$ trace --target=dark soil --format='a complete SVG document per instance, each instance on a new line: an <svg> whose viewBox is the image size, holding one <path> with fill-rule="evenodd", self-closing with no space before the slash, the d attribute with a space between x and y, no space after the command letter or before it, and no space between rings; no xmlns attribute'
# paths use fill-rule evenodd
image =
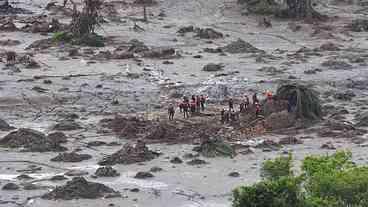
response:
<svg viewBox="0 0 368 207"><path fill-rule="evenodd" d="M111 195L116 196L120 195L120 193L104 185L99 183L89 182L82 177L76 177L69 181L63 186L59 186L52 191L43 195L41 198L49 200L55 200L62 199L60 200L82 199L95 199L103 197L110 197Z"/></svg>

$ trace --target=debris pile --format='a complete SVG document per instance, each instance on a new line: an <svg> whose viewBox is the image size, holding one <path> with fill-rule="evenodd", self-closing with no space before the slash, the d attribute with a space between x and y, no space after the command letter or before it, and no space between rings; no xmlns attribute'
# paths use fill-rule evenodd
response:
<svg viewBox="0 0 368 207"><path fill-rule="evenodd" d="M221 156L230 157L234 157L236 154L234 148L220 139L218 138L214 138L216 139L207 139L203 141L202 142L200 146L194 148L193 151L197 152L201 155L207 157L214 157Z"/></svg>
<svg viewBox="0 0 368 207"><path fill-rule="evenodd" d="M151 121L144 120L137 117L128 117L116 116L115 118L111 119L104 119L100 121L100 125L109 129L110 129L120 137L129 139L132 138L136 138L140 137L142 133L144 133L147 129L152 123Z"/></svg>
<svg viewBox="0 0 368 207"><path fill-rule="evenodd" d="M30 129L25 128L21 128L21 129L12 132L7 135L2 139L0 141L0 145L4 147L15 148L25 148L25 151L37 152L58 151L64 151L67 149L59 144L61 144L60 140L55 140L46 136L46 135L38 131Z"/></svg>
<svg viewBox="0 0 368 207"><path fill-rule="evenodd" d="M135 146L133 146L129 144L125 144L122 149L116 152L111 155L106 157L101 161L100 160L99 165L105 165L126 164L130 164L148 161L152 160L160 155L159 154L148 149L144 142L140 141L139 140Z"/></svg>
<svg viewBox="0 0 368 207"><path fill-rule="evenodd" d="M263 50L261 50L255 47L249 43L239 38L239 39L221 48L222 50L222 51L234 54L239 53L265 53L265 51Z"/></svg>
<svg viewBox="0 0 368 207"><path fill-rule="evenodd" d="M55 200L62 199L60 200L82 199L95 199L105 197L115 197L120 196L120 193L104 185L99 183L89 182L82 177L76 177L69 181L63 186L56 187L55 189L48 193L45 194L40 198L50 200Z"/></svg>
<svg viewBox="0 0 368 207"><path fill-rule="evenodd" d="M264 123L265 128L269 130L273 130L282 129L288 128L294 126L295 122L295 118L294 114L290 113L288 113L285 109L284 111L278 112L273 113L266 117Z"/></svg>
<svg viewBox="0 0 368 207"><path fill-rule="evenodd" d="M86 154L80 154L73 152L69 153L61 153L55 157L51 159L51 161L58 162L79 162L93 158L91 157L93 156Z"/></svg>
<svg viewBox="0 0 368 207"><path fill-rule="evenodd" d="M98 177L115 177L120 176L120 173L119 173L114 169L110 166L103 166L105 167L101 167L96 170L95 175Z"/></svg>

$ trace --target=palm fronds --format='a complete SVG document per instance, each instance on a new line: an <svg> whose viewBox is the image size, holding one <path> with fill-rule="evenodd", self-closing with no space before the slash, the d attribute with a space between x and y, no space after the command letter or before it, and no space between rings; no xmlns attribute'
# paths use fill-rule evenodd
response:
<svg viewBox="0 0 368 207"><path fill-rule="evenodd" d="M277 89L277 93L276 95L278 99L288 100L290 104L294 105L295 109L294 112L298 118L304 118L308 119L315 120L321 119L322 115L321 106L319 98L317 92L305 85L302 85L298 83L288 83L283 85L282 85Z"/></svg>

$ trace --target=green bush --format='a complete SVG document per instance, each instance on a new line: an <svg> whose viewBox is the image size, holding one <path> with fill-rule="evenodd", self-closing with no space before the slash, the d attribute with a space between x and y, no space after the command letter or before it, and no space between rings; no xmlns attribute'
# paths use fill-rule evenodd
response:
<svg viewBox="0 0 368 207"><path fill-rule="evenodd" d="M57 32L53 34L52 40L55 42L67 42L71 41L72 37L69 33L65 32Z"/></svg>
<svg viewBox="0 0 368 207"><path fill-rule="evenodd" d="M263 164L262 173L265 179L251 186L245 186L236 188L233 192L233 207L286 207L293 206L300 207L368 207L368 167L364 166L356 166L352 161L352 152L340 151L332 155L318 156L308 156L302 161L301 175L295 177L291 171L292 161L292 156L284 157L279 157L273 160L268 160Z"/></svg>
<svg viewBox="0 0 368 207"><path fill-rule="evenodd" d="M292 155L290 154L286 157L280 157L276 158L273 160L268 160L264 162L261 171L261 176L264 178L272 180L274 179L278 179L285 176L292 176L293 173L291 169L292 167Z"/></svg>

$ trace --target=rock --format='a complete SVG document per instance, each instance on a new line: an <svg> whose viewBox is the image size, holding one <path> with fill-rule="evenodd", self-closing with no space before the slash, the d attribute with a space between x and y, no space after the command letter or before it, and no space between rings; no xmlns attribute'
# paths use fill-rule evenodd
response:
<svg viewBox="0 0 368 207"><path fill-rule="evenodd" d="M153 49L152 49L143 53L143 57L150 58L172 58L177 57L176 52L174 48L155 48Z"/></svg>
<svg viewBox="0 0 368 207"><path fill-rule="evenodd" d="M119 196L120 193L104 185L99 183L89 182L82 177L76 177L69 181L63 186L59 186L50 192L45 194L40 198L50 200L57 200L62 199L60 200L83 199L95 199L104 197Z"/></svg>
<svg viewBox="0 0 368 207"><path fill-rule="evenodd" d="M200 159L194 159L192 160L187 162L188 165L200 165L209 164L205 161Z"/></svg>
<svg viewBox="0 0 368 207"><path fill-rule="evenodd" d="M16 179L21 180L30 180L34 179L34 178L26 174L22 174L18 176L17 175Z"/></svg>
<svg viewBox="0 0 368 207"><path fill-rule="evenodd" d="M130 44L130 47L128 48L128 52L137 53L139 53L144 52L149 50L149 48L142 42L138 40L134 39L131 40L127 43Z"/></svg>
<svg viewBox="0 0 368 207"><path fill-rule="evenodd" d="M352 29L350 30L354 32L359 32L368 31L368 20L366 19L354 19L350 25L348 25L348 28Z"/></svg>
<svg viewBox="0 0 368 207"><path fill-rule="evenodd" d="M286 137L282 138L279 140L279 144L284 145L292 145L299 144L303 144L303 141L295 137L291 136L290 137Z"/></svg>
<svg viewBox="0 0 368 207"><path fill-rule="evenodd" d="M77 48L73 48L68 51L68 56L72 57L79 56L80 56L79 49Z"/></svg>
<svg viewBox="0 0 368 207"><path fill-rule="evenodd" d="M202 39L214 39L223 38L223 34L211 28L207 28L201 29L203 28L198 28L194 31L196 32L196 36Z"/></svg>
<svg viewBox="0 0 368 207"><path fill-rule="evenodd" d="M154 175L152 173L148 172L138 172L134 177L134 178L139 179L145 179L154 177Z"/></svg>
<svg viewBox="0 0 368 207"><path fill-rule="evenodd" d="M291 113L286 112L288 111L280 111L282 112L273 113L266 117L264 125L268 130L284 129L287 128L294 126L295 122L295 116Z"/></svg>
<svg viewBox="0 0 368 207"><path fill-rule="evenodd" d="M124 164L129 164L138 163L142 162L149 161L159 156L159 154L155 152L149 150L146 146L144 142L140 141L139 140L135 146L133 146L128 144L124 145L122 149L109 156L105 157L102 161L99 162L100 165L105 165Z"/></svg>
<svg viewBox="0 0 368 207"><path fill-rule="evenodd" d="M91 157L93 156L86 154L78 154L74 152L70 152L72 153L62 153L51 159L50 161L59 162L79 162L93 158Z"/></svg>
<svg viewBox="0 0 368 207"><path fill-rule="evenodd" d="M66 149L67 148L61 146L60 144L60 140L54 140L48 137L44 134L38 131L30 129L22 128L20 129L12 132L7 135L2 139L0 141L0 145L11 148L25 148L26 151L36 152L59 151L65 151Z"/></svg>
<svg viewBox="0 0 368 207"><path fill-rule="evenodd" d="M190 32L194 32L194 26L187 26L179 28L179 31L178 29L177 33L184 34Z"/></svg>
<svg viewBox="0 0 368 207"><path fill-rule="evenodd" d="M53 130L66 131L70 131L75 130L82 129L84 128L79 125L79 124L72 120L63 120L58 123L54 125Z"/></svg>
<svg viewBox="0 0 368 207"><path fill-rule="evenodd" d="M304 74L316 74L318 72L322 72L322 70L317 68L318 69L313 69L304 71Z"/></svg>
<svg viewBox="0 0 368 207"><path fill-rule="evenodd" d="M48 89L43 88L39 86L35 86L30 90L33 90L39 93L47 93Z"/></svg>
<svg viewBox="0 0 368 207"><path fill-rule="evenodd" d="M0 130L3 131L9 131L15 129L15 128L9 125L5 120L1 119L0 120Z"/></svg>
<svg viewBox="0 0 368 207"><path fill-rule="evenodd" d="M338 92L334 94L334 98L340 100L347 101L351 101L353 97L354 98L356 96L354 92L349 90L349 91L342 92Z"/></svg>
<svg viewBox="0 0 368 207"><path fill-rule="evenodd" d="M202 51L209 53L222 53L223 52L221 48L206 48Z"/></svg>
<svg viewBox="0 0 368 207"><path fill-rule="evenodd" d="M107 143L102 141L90 141L92 142L89 142L88 141L87 146L94 147L100 146L107 145Z"/></svg>
<svg viewBox="0 0 368 207"><path fill-rule="evenodd" d="M46 84L52 84L52 81L50 80L44 80L43 83Z"/></svg>
<svg viewBox="0 0 368 207"><path fill-rule="evenodd" d="M224 66L222 64L218 64L210 63L206 65L205 65L202 70L208 72L213 72L222 71Z"/></svg>
<svg viewBox="0 0 368 207"><path fill-rule="evenodd" d="M0 46L9 46L7 47L11 46L15 46L21 44L21 42L17 40L5 39L7 40L0 40Z"/></svg>
<svg viewBox="0 0 368 207"><path fill-rule="evenodd" d="M343 61L335 60L328 60L324 62L321 65L328 68L332 70L349 70L353 68L353 66Z"/></svg>
<svg viewBox="0 0 368 207"><path fill-rule="evenodd" d="M163 171L163 169L159 167L152 167L150 170L150 172L154 173Z"/></svg>
<svg viewBox="0 0 368 207"><path fill-rule="evenodd" d="M229 44L221 48L222 51L234 54L239 53L264 53L266 52L255 47L249 43L244 41L245 40L239 39L236 41L232 42Z"/></svg>
<svg viewBox="0 0 368 207"><path fill-rule="evenodd" d="M239 177L240 175L240 173L236 172L232 172L228 174L228 176L233 177Z"/></svg>
<svg viewBox="0 0 368 207"><path fill-rule="evenodd" d="M137 188L134 188L130 189L130 192L138 193L140 190Z"/></svg>
<svg viewBox="0 0 368 207"><path fill-rule="evenodd" d="M322 44L319 49L323 51L340 51L340 50L339 46L331 42L327 42L327 43Z"/></svg>
<svg viewBox="0 0 368 207"><path fill-rule="evenodd" d="M67 139L68 139L66 135L62 132L54 132L47 135L47 137L48 139L58 143L67 143Z"/></svg>
<svg viewBox="0 0 368 207"><path fill-rule="evenodd" d="M171 162L169 163L176 164L182 164L183 162L179 157L175 157L169 161Z"/></svg>
<svg viewBox="0 0 368 207"><path fill-rule="evenodd" d="M56 175L52 177L51 176L50 181L61 181L69 179L68 178L62 175Z"/></svg>
<svg viewBox="0 0 368 207"><path fill-rule="evenodd" d="M120 173L119 173L114 169L110 166L105 166L107 167L101 167L96 170L95 175L98 177L115 177L120 176Z"/></svg>
<svg viewBox="0 0 368 207"><path fill-rule="evenodd" d="M69 171L64 174L64 175L72 177L87 175L88 175L88 172L80 170L69 170Z"/></svg>
<svg viewBox="0 0 368 207"><path fill-rule="evenodd" d="M333 142L328 142L324 143L321 147L323 149L335 150L337 148L331 143Z"/></svg>
<svg viewBox="0 0 368 207"><path fill-rule="evenodd" d="M18 190L20 188L17 184L13 183L9 183L5 184L2 188L2 190Z"/></svg>

